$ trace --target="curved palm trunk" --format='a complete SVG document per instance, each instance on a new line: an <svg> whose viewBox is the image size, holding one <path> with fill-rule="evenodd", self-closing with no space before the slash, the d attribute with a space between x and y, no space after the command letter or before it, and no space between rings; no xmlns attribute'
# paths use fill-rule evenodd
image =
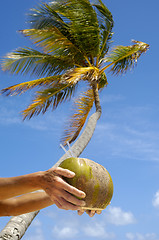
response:
<svg viewBox="0 0 159 240"><path fill-rule="evenodd" d="M0 235L0 239L7 240L18 240L22 238L26 231L29 226L38 213L38 211L35 212L12 217L5 227L1 232Z"/></svg>
<svg viewBox="0 0 159 240"><path fill-rule="evenodd" d="M18 240L22 238L26 231L29 226L38 213L40 211L36 211L36 212L29 213L14 217L12 217L0 234L0 240ZM73 145L70 150L76 158L77 157L82 153L91 139L95 129L97 121L100 118L101 114L101 109L100 107L96 108L97 111L93 114L91 115L83 132L81 135ZM63 160L67 158L69 153L68 152L64 154L54 166L58 166Z"/></svg>

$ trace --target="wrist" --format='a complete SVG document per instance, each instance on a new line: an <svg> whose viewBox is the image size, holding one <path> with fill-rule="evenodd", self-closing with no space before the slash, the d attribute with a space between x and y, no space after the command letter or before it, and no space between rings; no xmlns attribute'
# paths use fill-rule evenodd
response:
<svg viewBox="0 0 159 240"><path fill-rule="evenodd" d="M37 190L43 189L43 185L44 171L41 171L33 173L33 177L31 181L32 181L32 183L33 187Z"/></svg>
<svg viewBox="0 0 159 240"><path fill-rule="evenodd" d="M49 168L49 170L38 172L37 180L38 182L38 186L45 191L47 187L55 181L55 177L56 175L51 168L51 172Z"/></svg>
<svg viewBox="0 0 159 240"><path fill-rule="evenodd" d="M20 180L20 184L24 189L26 186L26 190L28 187L28 192L33 192L37 190L40 190L41 188L41 184L40 184L42 176L42 171L38 171L40 172L37 172L25 175L18 177L22 180Z"/></svg>

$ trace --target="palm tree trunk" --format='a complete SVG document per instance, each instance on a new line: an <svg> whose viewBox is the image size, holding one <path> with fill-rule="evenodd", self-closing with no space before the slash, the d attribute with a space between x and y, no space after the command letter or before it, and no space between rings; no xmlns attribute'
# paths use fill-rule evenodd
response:
<svg viewBox="0 0 159 240"><path fill-rule="evenodd" d="M0 235L0 240L18 240L22 238L30 224L39 212L40 211L36 211L36 212L29 213L10 218L10 220L1 232ZM75 157L79 157L80 155L84 150L91 139L95 129L97 121L100 118L101 114L101 109L100 107L96 107L97 111L93 114L91 115L83 132L81 135L73 145L70 150ZM69 150L68 152L64 154L54 166L57 167L62 161L68 157L69 153Z"/></svg>
<svg viewBox="0 0 159 240"><path fill-rule="evenodd" d="M102 111L100 103L99 94L98 85L96 81L95 80L92 84L92 86L94 97L95 105L96 109L97 110L95 111L100 113L100 116Z"/></svg>
<svg viewBox="0 0 159 240"><path fill-rule="evenodd" d="M29 226L38 213L38 211L37 211L33 213L29 213L13 217L10 220L5 227L1 232L0 235L0 239L7 240L18 240L22 238L26 231Z"/></svg>

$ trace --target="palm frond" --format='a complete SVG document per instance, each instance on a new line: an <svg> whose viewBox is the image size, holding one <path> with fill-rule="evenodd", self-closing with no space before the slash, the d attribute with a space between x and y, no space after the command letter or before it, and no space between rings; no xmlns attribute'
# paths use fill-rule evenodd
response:
<svg viewBox="0 0 159 240"><path fill-rule="evenodd" d="M45 90L36 92L36 97L28 107L27 109L26 109L22 112L24 121L27 117L27 119L31 119L34 116L36 116L43 112L43 114L50 108L52 108L52 110L55 110L59 105L60 104L67 100L71 100L70 99L76 88L76 85L66 84L60 83L60 82L52 88L43 89Z"/></svg>
<svg viewBox="0 0 159 240"><path fill-rule="evenodd" d="M40 77L45 76L49 76L53 74L58 74L65 70L66 70L74 66L74 63L72 58L67 56L53 56L48 54L42 53L36 50L29 48L20 48L16 50L15 51L8 54L2 59L2 65L1 63L2 69L3 71L7 71L13 74L13 73L18 74L26 74L30 73L32 75L34 74Z"/></svg>
<svg viewBox="0 0 159 240"><path fill-rule="evenodd" d="M111 13L108 9L103 3L101 0L98 0L96 4L93 4L93 5L96 9L99 24L100 32L100 51L98 56L98 60L97 61L104 57L108 50L110 45L113 33L112 34L112 29L114 24L113 17Z"/></svg>
<svg viewBox="0 0 159 240"><path fill-rule="evenodd" d="M117 46L112 49L112 50L104 60L106 62L112 62L101 70L101 72L110 67L111 67L110 72L111 70L113 74L125 73L127 70L132 68L137 61L139 57L149 49L149 45L145 43L133 40L132 41L136 44L129 46Z"/></svg>
<svg viewBox="0 0 159 240"><path fill-rule="evenodd" d="M61 48L62 53L65 49L68 49L71 53L71 51L73 52L77 51L77 50L73 44L55 27L49 27L51 28L43 29L29 29L21 30L21 34L22 33L26 36L31 37L29 38L33 40L33 43L43 48L44 52L49 53L51 53L55 51L60 48Z"/></svg>
<svg viewBox="0 0 159 240"><path fill-rule="evenodd" d="M68 63L68 60L72 67L72 65L85 65L85 59L83 53L81 53L80 49L76 46L66 37L60 32L58 28L54 27L51 27L47 29L29 29L21 30L21 34L22 33L26 36L30 37L30 38L33 42L35 44L39 47L41 47L45 54L51 54L51 56L56 56L56 58L58 58L65 57Z"/></svg>
<svg viewBox="0 0 159 240"><path fill-rule="evenodd" d="M39 30L46 29L44 30L51 28L56 27L59 31L64 36L78 49L79 49L82 54L88 57L92 57L96 56L99 51L99 27L97 18L96 13L91 4L89 0L58 0L60 1L49 2L49 4L45 4L41 5L36 9L32 9L31 18L31 26L35 29L41 29Z"/></svg>
<svg viewBox="0 0 159 240"><path fill-rule="evenodd" d="M82 67L80 68L74 68L69 70L64 74L63 75L62 80L67 83L67 82L73 84L74 84L83 79L83 80L87 80L90 81L91 79L90 75L93 75L94 76L98 74L98 69L94 67Z"/></svg>
<svg viewBox="0 0 159 240"><path fill-rule="evenodd" d="M108 83L107 78L105 72L102 72L99 78L98 82L98 86L99 90L104 90L102 89L108 85Z"/></svg>
<svg viewBox="0 0 159 240"><path fill-rule="evenodd" d="M14 95L18 95L24 93L28 90L30 90L34 88L47 87L49 87L48 86L52 88L54 86L60 81L61 77L62 76L52 76L50 77L42 78L26 82L25 82L8 87L1 90L1 93L7 95L5 96Z"/></svg>
<svg viewBox="0 0 159 240"><path fill-rule="evenodd" d="M52 3L48 4L44 3L40 4L35 8L31 9L30 8L30 13L28 14L29 18L29 23L30 21L31 28L36 29L44 29L55 26L56 27L59 29L61 29L61 32L67 32L67 25L63 20L61 16L56 12L52 6ZM56 3L55 1L54 6Z"/></svg>
<svg viewBox="0 0 159 240"><path fill-rule="evenodd" d="M84 125L88 115L93 105L94 99L94 97L92 89L90 89L85 92L83 92L81 96L75 101L75 112L71 118L69 125L69 128L67 124L67 126L62 139L61 140L64 146L65 146L67 142L71 143L72 142L77 138L82 129Z"/></svg>
<svg viewBox="0 0 159 240"><path fill-rule="evenodd" d="M74 45L79 48L82 53L88 57L95 56L96 56L99 51L99 27L97 19L96 13L91 4L90 1L86 0L58 0L60 1L50 3L51 8L53 8L62 18L69 27L68 30L70 34L71 38L70 38Z"/></svg>

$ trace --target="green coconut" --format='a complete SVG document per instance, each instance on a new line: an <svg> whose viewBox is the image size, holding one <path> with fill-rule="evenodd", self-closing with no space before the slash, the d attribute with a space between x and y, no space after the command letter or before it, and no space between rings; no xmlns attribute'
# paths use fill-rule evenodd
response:
<svg viewBox="0 0 159 240"><path fill-rule="evenodd" d="M94 210L102 210L106 208L108 204L109 205L113 195L113 182L111 177L108 171L101 165L91 160L84 158L76 158L72 157L64 160L59 166L60 167L71 170L71 171L75 172L75 177L71 178L64 178L66 182L80 190L85 191L86 195L85 199L86 205L83 209Z"/></svg>

